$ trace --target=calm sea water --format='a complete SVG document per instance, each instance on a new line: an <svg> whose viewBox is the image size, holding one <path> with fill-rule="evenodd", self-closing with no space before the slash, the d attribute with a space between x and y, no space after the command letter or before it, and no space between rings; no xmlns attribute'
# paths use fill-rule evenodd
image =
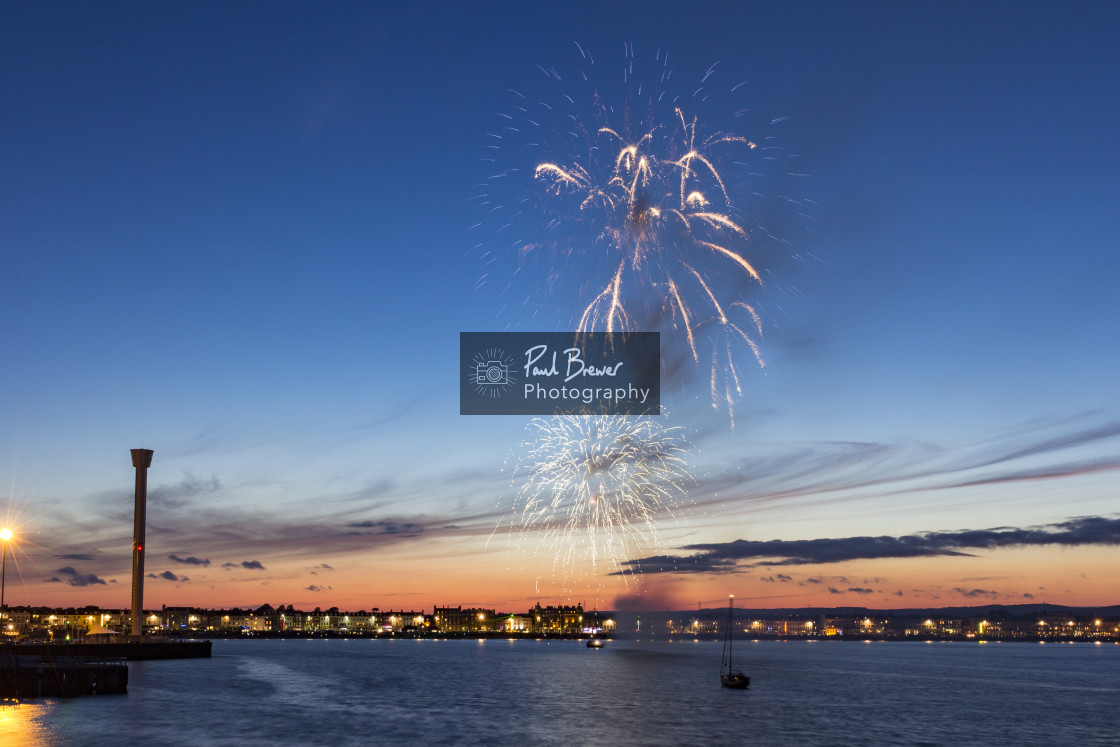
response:
<svg viewBox="0 0 1120 747"><path fill-rule="evenodd" d="M0 705L0 744L31 745L379 744L671 744L846 745L851 744L1120 745L1120 646L1112 644L768 642L744 641L735 648L753 682L749 691L729 691L718 684L721 645L713 642L610 642L600 651L575 641L299 640L215 640L212 660L131 662L128 694Z"/></svg>

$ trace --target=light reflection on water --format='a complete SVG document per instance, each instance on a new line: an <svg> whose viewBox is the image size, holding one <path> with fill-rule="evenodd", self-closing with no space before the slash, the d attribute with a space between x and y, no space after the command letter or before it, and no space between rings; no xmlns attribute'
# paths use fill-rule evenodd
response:
<svg viewBox="0 0 1120 747"><path fill-rule="evenodd" d="M1120 646L1058 646L894 643L764 642L742 648L743 666L753 680L750 691L732 691L719 687L720 644L712 642L643 643L614 640L598 651L576 641L240 640L214 642L214 659L130 663L129 694L34 702L5 710L18 739L0 738L2 744L110 745L130 741L167 745L228 744L395 744L399 743L652 744L722 741L757 744L834 744L861 741L877 744L984 744L989 745L1116 744L1115 702L1120 702Z"/></svg>
<svg viewBox="0 0 1120 747"><path fill-rule="evenodd" d="M33 746L53 743L50 734L50 729L46 722L46 718L53 710L52 701L28 701L22 702L0 701L0 745L22 745Z"/></svg>

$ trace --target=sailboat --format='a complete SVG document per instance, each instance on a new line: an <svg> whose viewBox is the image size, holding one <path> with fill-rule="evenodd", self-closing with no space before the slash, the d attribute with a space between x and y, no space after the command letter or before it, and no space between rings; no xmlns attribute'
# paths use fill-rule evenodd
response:
<svg viewBox="0 0 1120 747"><path fill-rule="evenodd" d="M749 687L750 679L742 671L733 668L732 659L733 627L733 594L729 598L729 609L727 633L725 637L724 655L724 662L721 662L721 669L720 680L723 687L738 689L745 689ZM727 663L724 669L723 663Z"/></svg>

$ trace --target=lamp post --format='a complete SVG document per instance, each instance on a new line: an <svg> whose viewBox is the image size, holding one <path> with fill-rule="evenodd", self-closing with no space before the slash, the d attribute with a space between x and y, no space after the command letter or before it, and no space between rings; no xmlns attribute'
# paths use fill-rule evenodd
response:
<svg viewBox="0 0 1120 747"><path fill-rule="evenodd" d="M0 609L6 609L4 602L4 593L6 578L6 554L8 543L12 536L10 529L6 528L0 530L0 541L2 541L2 547L0 547L0 551L2 551L2 560L0 560Z"/></svg>

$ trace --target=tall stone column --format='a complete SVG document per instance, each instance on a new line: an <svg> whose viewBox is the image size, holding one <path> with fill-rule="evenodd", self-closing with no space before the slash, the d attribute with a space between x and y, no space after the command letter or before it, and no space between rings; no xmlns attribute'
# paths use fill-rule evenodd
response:
<svg viewBox="0 0 1120 747"><path fill-rule="evenodd" d="M136 468L135 491L134 535L132 574L132 596L131 633L135 636L142 635L143 613L144 551L146 521L147 471L151 464L154 452L146 449L131 449L132 465Z"/></svg>

